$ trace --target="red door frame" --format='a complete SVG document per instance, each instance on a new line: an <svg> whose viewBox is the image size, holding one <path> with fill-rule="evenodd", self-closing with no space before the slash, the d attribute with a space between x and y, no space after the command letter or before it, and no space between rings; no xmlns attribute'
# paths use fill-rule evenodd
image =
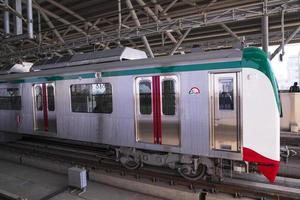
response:
<svg viewBox="0 0 300 200"><path fill-rule="evenodd" d="M42 86L42 97L43 109L44 125L44 131L48 131L49 129L48 114L48 102L47 93L48 95L47 91L47 87L46 83L43 83Z"/></svg>
<svg viewBox="0 0 300 200"><path fill-rule="evenodd" d="M154 144L162 144L162 138L161 111L161 100L160 102L161 97L160 76L152 76L152 98L153 104L152 108L153 112L153 130Z"/></svg>

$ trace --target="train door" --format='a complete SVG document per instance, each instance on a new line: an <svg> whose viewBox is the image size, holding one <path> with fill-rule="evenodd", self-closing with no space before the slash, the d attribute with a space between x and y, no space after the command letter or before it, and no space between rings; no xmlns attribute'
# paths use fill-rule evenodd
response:
<svg viewBox="0 0 300 200"><path fill-rule="evenodd" d="M136 138L138 142L142 142L149 143L167 145L180 145L180 138L179 115L178 111L179 107L178 92L179 85L177 77L173 75L169 75L167 76L160 76L140 77L136 78L135 84L136 94L136 109Z"/></svg>
<svg viewBox="0 0 300 200"><path fill-rule="evenodd" d="M240 124L239 115L240 111L239 100L239 88L238 73L220 73L212 74L211 102L212 124L212 148L217 150L236 151L240 151Z"/></svg>
<svg viewBox="0 0 300 200"><path fill-rule="evenodd" d="M35 119L34 126L35 131L47 132L56 133L56 122L55 101L55 84L53 83L43 83L39 84L34 84L33 89L34 87L34 115Z"/></svg>

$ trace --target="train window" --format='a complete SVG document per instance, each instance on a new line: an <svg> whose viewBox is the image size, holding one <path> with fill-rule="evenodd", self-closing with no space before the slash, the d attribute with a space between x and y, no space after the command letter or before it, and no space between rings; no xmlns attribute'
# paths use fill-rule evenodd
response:
<svg viewBox="0 0 300 200"><path fill-rule="evenodd" d="M234 110L233 91L233 79L231 78L220 78L219 81L219 109L222 110Z"/></svg>
<svg viewBox="0 0 300 200"><path fill-rule="evenodd" d="M151 102L152 97L151 86L151 82L149 81L142 81L140 82L139 83L139 97L140 113L143 115L150 115L152 112L152 100Z"/></svg>
<svg viewBox="0 0 300 200"><path fill-rule="evenodd" d="M71 96L72 112L77 112L98 113L112 113L112 88L111 84L107 83L101 83L99 84L83 84L71 85Z"/></svg>
<svg viewBox="0 0 300 200"><path fill-rule="evenodd" d="M36 86L35 89L35 94L36 104L36 108L38 111L42 111L43 110L42 97L42 88L40 86Z"/></svg>
<svg viewBox="0 0 300 200"><path fill-rule="evenodd" d="M176 103L175 83L175 81L173 80L164 80L162 83L162 111L164 115L175 115Z"/></svg>
<svg viewBox="0 0 300 200"><path fill-rule="evenodd" d="M47 87L48 99L48 110L50 111L54 111L55 109L54 91L54 87L52 85L48 85Z"/></svg>
<svg viewBox="0 0 300 200"><path fill-rule="evenodd" d="M0 91L0 110L21 110L21 97L20 92L18 88L1 88Z"/></svg>

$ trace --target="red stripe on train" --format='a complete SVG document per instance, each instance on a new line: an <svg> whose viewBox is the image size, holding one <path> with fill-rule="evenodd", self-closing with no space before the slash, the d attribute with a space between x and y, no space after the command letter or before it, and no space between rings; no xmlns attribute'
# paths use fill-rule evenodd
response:
<svg viewBox="0 0 300 200"><path fill-rule="evenodd" d="M152 104L153 118L153 130L154 144L156 144L157 132L157 121L156 104L156 78L154 75L152 78L152 98L153 106Z"/></svg>
<svg viewBox="0 0 300 200"><path fill-rule="evenodd" d="M156 87L157 91L157 127L158 143L161 144L162 144L162 130L161 113L161 97L160 99L161 94L160 89L161 91L160 86L160 78L161 77L157 76L157 89Z"/></svg>
<svg viewBox="0 0 300 200"><path fill-rule="evenodd" d="M152 79L152 98L153 104L152 108L153 112L153 130L154 144L162 144L162 134L161 117L161 113L160 88L160 77L158 76L153 76Z"/></svg>
<svg viewBox="0 0 300 200"><path fill-rule="evenodd" d="M43 108L44 124L44 131L48 131L48 109L47 94L47 88L45 83L43 83L42 86L42 94Z"/></svg>
<svg viewBox="0 0 300 200"><path fill-rule="evenodd" d="M271 182L274 182L278 172L280 164L280 161L273 160L262 155L249 148L243 147L243 160L246 161L250 162L254 162L258 164L258 168L261 173Z"/></svg>

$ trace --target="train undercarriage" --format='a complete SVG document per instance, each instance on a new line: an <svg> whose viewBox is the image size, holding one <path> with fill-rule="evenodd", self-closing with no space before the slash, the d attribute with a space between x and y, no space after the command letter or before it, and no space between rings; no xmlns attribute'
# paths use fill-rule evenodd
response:
<svg viewBox="0 0 300 200"><path fill-rule="evenodd" d="M217 178L218 180L222 180L224 170L230 171L234 171L240 173L257 172L257 168L255 164L242 161L236 161L224 159L217 159L199 156L192 155L188 155L172 153L150 151L146 151L134 148L124 147L118 147L120 148L115 148L117 161L120 161L125 168L133 170L138 168L143 167L144 164L153 166L162 167L167 167L175 170L183 177L189 180L195 181L196 180L210 178Z"/></svg>

